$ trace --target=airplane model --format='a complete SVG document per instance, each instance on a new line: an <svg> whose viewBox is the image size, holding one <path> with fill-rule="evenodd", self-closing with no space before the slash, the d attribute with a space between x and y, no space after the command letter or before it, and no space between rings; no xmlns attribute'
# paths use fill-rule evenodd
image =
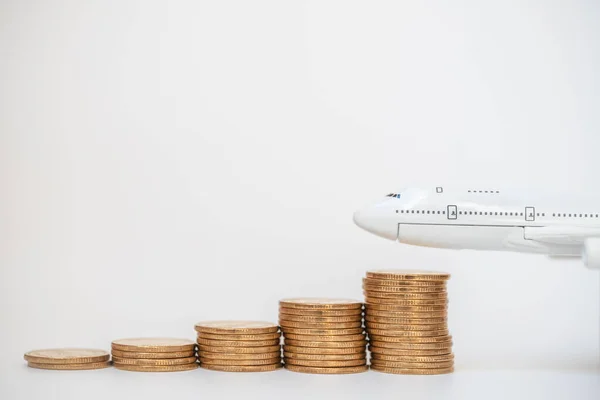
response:
<svg viewBox="0 0 600 400"><path fill-rule="evenodd" d="M579 257L587 268L600 269L600 198L593 199L584 197L507 191L473 188L455 188L437 187L432 189L408 188L388 195L378 202L354 213L354 222L361 228L378 236L410 245L452 249L465 249L520 252L544 254L553 257Z"/></svg>

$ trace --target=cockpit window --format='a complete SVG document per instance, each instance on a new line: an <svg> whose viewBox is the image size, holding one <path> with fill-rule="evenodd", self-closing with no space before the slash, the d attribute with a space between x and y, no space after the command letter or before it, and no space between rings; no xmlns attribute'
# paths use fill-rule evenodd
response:
<svg viewBox="0 0 600 400"><path fill-rule="evenodd" d="M395 193L391 193L385 196L388 197L392 197L399 198L402 196L399 194Z"/></svg>

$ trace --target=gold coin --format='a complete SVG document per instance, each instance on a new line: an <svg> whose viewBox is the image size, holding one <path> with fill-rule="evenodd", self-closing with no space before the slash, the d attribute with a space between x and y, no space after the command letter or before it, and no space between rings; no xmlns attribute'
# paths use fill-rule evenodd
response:
<svg viewBox="0 0 600 400"><path fill-rule="evenodd" d="M295 365L286 364L285 367L287 369L294 372L306 373L317 374L344 374L365 372L368 370L368 366L342 367L327 368L325 367L310 367Z"/></svg>
<svg viewBox="0 0 600 400"><path fill-rule="evenodd" d="M438 369L451 367L454 365L454 361L452 360L444 362L428 362L424 363L412 362L414 363L406 362L399 362L371 359L371 366L394 368L422 369Z"/></svg>
<svg viewBox="0 0 600 400"><path fill-rule="evenodd" d="M106 361L102 362L91 362L76 364L71 363L55 364L28 362L28 367L33 368L39 369L56 370L87 370L107 368L111 365L110 361Z"/></svg>
<svg viewBox="0 0 600 400"><path fill-rule="evenodd" d="M229 360L206 358L202 357L200 360L202 365L208 365L241 366L248 366L271 365L281 363L281 357L272 358L255 360L256 359L236 360Z"/></svg>
<svg viewBox="0 0 600 400"><path fill-rule="evenodd" d="M306 360L339 361L349 360L364 359L366 358L366 352L357 353L349 354L308 354L288 352L283 353L285 360L291 359Z"/></svg>
<svg viewBox="0 0 600 400"><path fill-rule="evenodd" d="M363 285L366 285L380 287L425 287L446 288L446 281L427 281L405 280L376 279L374 278L363 278Z"/></svg>
<svg viewBox="0 0 600 400"><path fill-rule="evenodd" d="M164 359L183 358L195 356L196 352L195 351L177 352L150 353L138 352L126 352L113 349L112 354L113 357L117 357L135 359Z"/></svg>
<svg viewBox="0 0 600 400"><path fill-rule="evenodd" d="M288 352L304 354L351 354L362 353L366 351L365 347L334 348L308 347L303 347L288 345L283 345L284 352Z"/></svg>
<svg viewBox="0 0 600 400"><path fill-rule="evenodd" d="M362 315L351 316L329 317L303 316L292 315L279 313L279 320L302 322L315 323L325 322L323 323L340 323L362 321Z"/></svg>
<svg viewBox="0 0 600 400"><path fill-rule="evenodd" d="M109 360L110 354L103 350L95 349L73 348L60 348L58 349L50 349L34 350L24 354L24 359L29 362L40 364L74 364L97 363L101 363Z"/></svg>
<svg viewBox="0 0 600 400"><path fill-rule="evenodd" d="M373 316L369 315L364 318L369 323L375 323L393 325L431 325L446 324L448 319L444 317L438 318L395 318L389 317Z"/></svg>
<svg viewBox="0 0 600 400"><path fill-rule="evenodd" d="M436 349L409 349L387 348L383 347L369 346L369 350L372 356L383 356L381 355L390 356L426 356L447 355L452 353L452 349L451 346L446 348Z"/></svg>
<svg viewBox="0 0 600 400"><path fill-rule="evenodd" d="M285 337L287 334L310 335L323 335L327 336L348 335L352 335L362 333L365 331L362 327L358 328L347 328L343 329L335 328L324 328L309 329L286 327L281 327Z"/></svg>
<svg viewBox="0 0 600 400"><path fill-rule="evenodd" d="M383 298L379 298L366 295L365 298L366 303L375 304L386 304L404 306L443 306L448 304L448 299L420 300L401 299Z"/></svg>
<svg viewBox="0 0 600 400"><path fill-rule="evenodd" d="M133 338L129 339L123 339L112 341L112 349L124 351L137 352L170 352L193 351L196 345L193 341L187 339L171 338Z"/></svg>
<svg viewBox="0 0 600 400"><path fill-rule="evenodd" d="M448 314L446 310L438 311L419 312L409 311L385 311L373 309L369 309L365 314L365 320L367 317L371 318L375 317L378 318L391 318L406 319L404 318L413 319L423 319L438 318L447 319Z"/></svg>
<svg viewBox="0 0 600 400"><path fill-rule="evenodd" d="M313 323L293 321L289 321L280 319L279 322L281 327L289 328L312 329L343 329L358 328L362 327L362 321L340 323L336 323L318 322Z"/></svg>
<svg viewBox="0 0 600 400"><path fill-rule="evenodd" d="M218 360L230 360L234 361L249 360L260 360L277 358L281 358L281 349L274 352L258 353L228 353L206 352L202 352L199 354L200 358L205 360L209 359Z"/></svg>
<svg viewBox="0 0 600 400"><path fill-rule="evenodd" d="M279 312L283 314L309 316L309 315L323 317L350 316L361 316L363 311L362 308L337 310L333 309L298 309L294 308L280 307Z"/></svg>
<svg viewBox="0 0 600 400"><path fill-rule="evenodd" d="M386 270L375 270L367 271L366 276L367 278L391 280L412 281L445 281L450 278L450 274L445 272L433 271L405 270L399 269L390 269Z"/></svg>
<svg viewBox="0 0 600 400"><path fill-rule="evenodd" d="M340 348L359 347L363 347L367 345L367 340L351 341L340 342L326 341L320 342L316 341L296 340L290 339L286 339L285 342L286 345L302 347L309 347L332 348Z"/></svg>
<svg viewBox="0 0 600 400"><path fill-rule="evenodd" d="M387 334L387 331L375 331L373 332L369 332L369 339L374 340L386 342L403 342L424 343L447 342L452 340L452 336L448 334L439 336L419 336L421 337L414 336L410 337L404 336L392 336L391 334Z"/></svg>
<svg viewBox="0 0 600 400"><path fill-rule="evenodd" d="M332 341L337 342L358 341L366 339L366 335L361 333L362 334L348 335L338 335L332 336L318 335L314 336L308 335L299 335L290 333L285 335L285 340L291 339L296 340L310 341L327 342Z"/></svg>
<svg viewBox="0 0 600 400"><path fill-rule="evenodd" d="M267 353L274 352L280 350L280 345L263 347L233 347L211 346L199 345L199 354L202 354L202 352L208 352L225 353L236 354L259 353Z"/></svg>
<svg viewBox="0 0 600 400"><path fill-rule="evenodd" d="M260 341L277 339L281 337L281 333L279 332L270 333L262 334L218 334L199 332L196 338L215 340L230 341L234 340L251 341Z"/></svg>
<svg viewBox="0 0 600 400"><path fill-rule="evenodd" d="M395 362L423 363L448 362L454 360L454 356L451 352L450 354L425 356L411 355L402 356L398 355L389 355L373 353L372 352L371 357L372 360L377 360Z"/></svg>
<svg viewBox="0 0 600 400"><path fill-rule="evenodd" d="M422 375L431 375L452 373L454 371L454 367L445 368L437 369L432 368L424 369L416 369L396 368L392 368L376 366L371 365L371 369L375 371L386 373L395 374Z"/></svg>
<svg viewBox="0 0 600 400"><path fill-rule="evenodd" d="M203 364L202 363L201 368L218 371L229 372L264 372L273 371L282 368L282 364L280 363L270 365L250 366L237 366L225 365Z"/></svg>
<svg viewBox="0 0 600 400"><path fill-rule="evenodd" d="M362 308L362 302L352 299L326 298L290 298L286 299L282 299L279 303L281 307L300 309L358 309Z"/></svg>
<svg viewBox="0 0 600 400"><path fill-rule="evenodd" d="M446 292L430 293L391 293L385 292L367 291L363 291L364 295L370 298L390 299L403 300L432 300L447 299L448 295Z"/></svg>
<svg viewBox="0 0 600 400"><path fill-rule="evenodd" d="M359 366L366 365L366 358L364 359L349 360L341 361L319 360L313 360L291 359L287 359L285 363L287 365L295 365L311 367L346 367Z"/></svg>
<svg viewBox="0 0 600 400"><path fill-rule="evenodd" d="M198 344L201 345L219 347L261 347L272 346L280 344L280 338L275 339L260 341L261 340L249 341L234 341L216 340L202 339L198 339Z"/></svg>
<svg viewBox="0 0 600 400"><path fill-rule="evenodd" d="M368 332L373 332L373 330L394 331L434 331L447 330L448 328L447 323L431 324L384 324L372 322L368 322L365 324Z"/></svg>
<svg viewBox="0 0 600 400"><path fill-rule="evenodd" d="M181 365L157 366L145 366L124 364L120 364L114 363L114 367L120 370L132 371L141 372L174 372L194 370L199 367L197 363L193 363Z"/></svg>
<svg viewBox="0 0 600 400"><path fill-rule="evenodd" d="M114 357L113 355L112 362L122 365L126 364L128 365L151 366L157 366L180 365L194 363L196 360L196 356L183 358L165 359L146 359L126 358Z"/></svg>
<svg viewBox="0 0 600 400"><path fill-rule="evenodd" d="M425 331L420 331L412 330L414 331L404 330L384 330L370 329L367 332L371 338L371 334L376 335L396 337L434 337L445 336L449 334L448 329L435 330Z"/></svg>
<svg viewBox="0 0 600 400"><path fill-rule="evenodd" d="M399 293L445 293L447 294L445 286L381 286L377 286L373 285L363 284L362 289L369 293L373 292L394 294Z"/></svg>
<svg viewBox="0 0 600 400"><path fill-rule="evenodd" d="M230 320L226 321L208 321L200 322L195 325L195 330L202 333L225 334L229 333L234 334L260 334L273 333L278 331L278 326L270 322L258 321L249 321Z"/></svg>
<svg viewBox="0 0 600 400"><path fill-rule="evenodd" d="M373 310L385 311L406 312L447 312L447 305L422 306L416 305L389 304L376 304L372 303L370 304L366 304L366 315Z"/></svg>
<svg viewBox="0 0 600 400"><path fill-rule="evenodd" d="M375 340L370 340L370 348L383 348L400 349L409 350L413 349L418 350L431 350L452 349L453 342L426 343L413 343L391 342L382 342Z"/></svg>

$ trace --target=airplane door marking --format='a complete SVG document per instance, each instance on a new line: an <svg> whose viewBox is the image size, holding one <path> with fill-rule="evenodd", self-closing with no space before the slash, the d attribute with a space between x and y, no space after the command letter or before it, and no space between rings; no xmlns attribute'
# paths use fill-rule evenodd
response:
<svg viewBox="0 0 600 400"><path fill-rule="evenodd" d="M533 207L525 207L525 220L528 221L535 221L535 208Z"/></svg>
<svg viewBox="0 0 600 400"><path fill-rule="evenodd" d="M457 206L455 205L448 205L447 208L447 218L452 220L456 220L457 218Z"/></svg>

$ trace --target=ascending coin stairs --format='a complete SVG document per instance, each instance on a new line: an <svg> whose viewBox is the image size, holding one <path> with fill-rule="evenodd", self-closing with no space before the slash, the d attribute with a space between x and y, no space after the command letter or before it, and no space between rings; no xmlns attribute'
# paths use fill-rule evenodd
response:
<svg viewBox="0 0 600 400"><path fill-rule="evenodd" d="M112 366L120 370L142 372L172 372L193 370L199 368L227 372L267 372L284 368L290 371L317 374L344 374L364 372L369 369L385 373L431 375L450 373L454 371L453 341L447 326L448 301L446 284L451 275L439 272L394 270L367 271L363 280L364 302L350 299L318 298L296 298L284 299L279 302L279 324L260 321L206 321L195 324L196 341L177 338L135 338L114 340L111 345L111 354L103 350L76 348L34 350L23 355L29 367L38 369L61 370L86 370L106 368ZM367 364L367 353L371 358Z"/></svg>

